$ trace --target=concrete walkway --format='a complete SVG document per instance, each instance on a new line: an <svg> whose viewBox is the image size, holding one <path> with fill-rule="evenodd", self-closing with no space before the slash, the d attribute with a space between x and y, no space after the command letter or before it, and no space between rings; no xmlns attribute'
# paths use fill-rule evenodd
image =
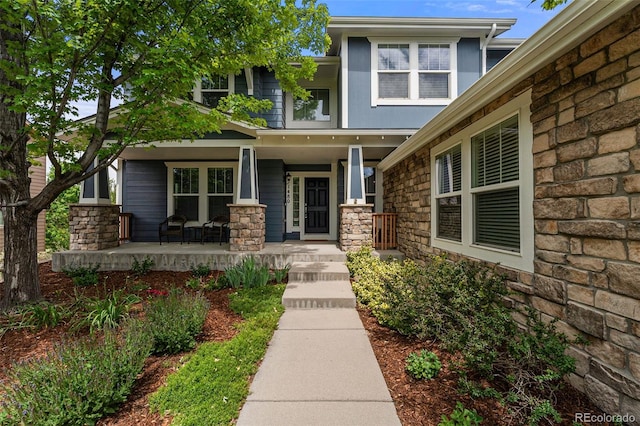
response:
<svg viewBox="0 0 640 426"><path fill-rule="evenodd" d="M290 280L283 296L284 312L264 359L253 381L247 401L241 411L237 426L305 426L310 425L369 426L376 425L385 426L400 425L394 405L367 336L355 308L355 298L350 288L348 271L343 262L320 262L306 263L298 262L293 264L289 276Z"/></svg>

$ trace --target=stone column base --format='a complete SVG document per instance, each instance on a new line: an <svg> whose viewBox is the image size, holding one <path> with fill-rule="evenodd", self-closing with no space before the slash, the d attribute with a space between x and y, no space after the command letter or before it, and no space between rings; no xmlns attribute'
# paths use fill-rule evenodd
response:
<svg viewBox="0 0 640 426"><path fill-rule="evenodd" d="M229 225L230 233L230 250L238 252L256 252L264 249L266 232L265 219L265 211L267 206L262 204L252 204L248 205L240 204L228 204L230 211L230 221Z"/></svg>
<svg viewBox="0 0 640 426"><path fill-rule="evenodd" d="M343 251L357 251L363 246L368 245L372 245L373 219L372 218L373 204L363 204L357 205L347 204L343 204L339 206L340 208L340 237L339 235L340 249Z"/></svg>
<svg viewBox="0 0 640 426"><path fill-rule="evenodd" d="M69 212L70 230L70 250L80 250L93 251L112 248L119 246L119 215L120 209L118 205L76 204L70 206Z"/></svg>

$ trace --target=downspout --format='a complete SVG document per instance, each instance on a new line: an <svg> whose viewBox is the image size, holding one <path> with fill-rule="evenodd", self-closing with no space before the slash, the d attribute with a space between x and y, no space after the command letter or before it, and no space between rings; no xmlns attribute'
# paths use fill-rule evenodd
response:
<svg viewBox="0 0 640 426"><path fill-rule="evenodd" d="M485 39L483 43L481 48L482 52L482 75L485 75L487 71L487 57L486 55L487 47L489 43L495 34L495 33L497 29L497 24L493 23L489 34Z"/></svg>

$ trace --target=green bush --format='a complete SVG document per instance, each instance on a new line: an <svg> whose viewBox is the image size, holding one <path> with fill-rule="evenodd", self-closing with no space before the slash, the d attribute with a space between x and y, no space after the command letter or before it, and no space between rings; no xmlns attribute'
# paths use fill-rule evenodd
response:
<svg viewBox="0 0 640 426"><path fill-rule="evenodd" d="M94 265L84 266L80 266L72 265L62 268L62 272L69 277L72 278L73 284L77 286L84 286L97 285L99 277L98 275L99 263Z"/></svg>
<svg viewBox="0 0 640 426"><path fill-rule="evenodd" d="M423 350L419 353L411 353L406 360L406 369L409 374L416 379L431 379L437 376L442 367L442 365L438 357L435 353Z"/></svg>
<svg viewBox="0 0 640 426"><path fill-rule="evenodd" d="M67 306L57 305L47 302L39 302L41 303L32 304L24 306L22 310L23 324L28 326L37 328L54 327L68 319L72 316L72 312Z"/></svg>
<svg viewBox="0 0 640 426"><path fill-rule="evenodd" d="M77 341L58 344L45 357L17 364L7 371L8 381L2 384L3 397L0 406L4 414L1 424L14 425L20 424L39 425L77 425L94 424L99 418L115 412L119 404L125 401L152 347L152 339L141 322L131 320L122 327L119 336L114 329L106 331L103 339L84 339Z"/></svg>
<svg viewBox="0 0 640 426"><path fill-rule="evenodd" d="M232 288L240 288L240 286L247 288L262 287L268 284L271 277L269 269L266 265L258 266L254 258L251 255L250 257L244 258L240 264L225 269L225 274L226 280Z"/></svg>
<svg viewBox="0 0 640 426"><path fill-rule="evenodd" d="M209 307L209 302L200 294L189 294L173 288L167 296L154 298L145 308L146 315L154 340L153 352L160 354L172 354L194 348L196 344L195 338L202 330Z"/></svg>
<svg viewBox="0 0 640 426"><path fill-rule="evenodd" d="M146 256L140 263L137 258L134 258L131 268L132 271L136 277L141 277L149 273L151 269L154 265L154 260Z"/></svg>
<svg viewBox="0 0 640 426"><path fill-rule="evenodd" d="M196 278L201 279L206 277L210 274L211 270L208 265L204 264L199 264L196 266L192 266L191 269L192 275Z"/></svg>
<svg viewBox="0 0 640 426"><path fill-rule="evenodd" d="M106 298L89 298L79 302L84 306L85 314L73 327L77 329L88 326L92 332L106 328L115 328L128 314L129 310L132 305L141 301L139 296L125 293L124 289L121 289L112 291Z"/></svg>
<svg viewBox="0 0 640 426"><path fill-rule="evenodd" d="M279 284L283 283L287 276L290 269L290 265L286 265L285 267L281 268L277 268L273 270L273 279L275 283Z"/></svg>
<svg viewBox="0 0 640 426"><path fill-rule="evenodd" d="M483 419L475 410L470 410L465 408L462 403L458 402L457 401L456 406L450 417L442 415L442 420L437 426L479 426Z"/></svg>
<svg viewBox="0 0 640 426"><path fill-rule="evenodd" d="M422 268L410 263L400 264L398 271L371 256L370 252L364 251L349 255L350 269L357 280L353 287L360 301L368 304L380 323L397 330L403 334L421 339L436 339L449 351L459 351L463 359L461 367L471 372L473 377L496 378L501 379L506 391L500 392L493 388L485 389L467 378L462 370L461 388L467 389L473 395L494 395L509 407L516 423L538 424L542 419L555 419L557 415L550 401L556 400L554 394L562 382L561 378L575 370L574 360L564 354L570 342L565 336L557 332L553 323L545 325L533 311L528 312L528 333L522 332L512 317L512 311L504 302L507 290L504 280L495 270L472 262L452 262L443 257L434 257Z"/></svg>

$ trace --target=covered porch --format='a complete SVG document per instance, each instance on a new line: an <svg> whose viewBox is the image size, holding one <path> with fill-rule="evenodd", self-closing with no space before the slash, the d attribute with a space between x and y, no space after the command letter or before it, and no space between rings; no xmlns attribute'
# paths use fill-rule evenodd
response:
<svg viewBox="0 0 640 426"><path fill-rule="evenodd" d="M142 262L146 258L154 261L153 270L188 271L193 267L204 264L213 270L222 270L238 263L245 257L253 256L256 261L274 268L282 268L295 262L346 262L346 253L340 250L335 241L318 242L300 241L288 241L280 243L266 243L262 250L254 252L236 252L230 250L229 244L208 243L202 244L196 242L188 243L171 242L160 245L152 242L139 242L125 243L113 248L92 251L84 250L72 250L54 253L52 257L52 267L54 271L61 271L63 267L78 266L100 265L100 270L130 270L134 261ZM375 253L384 258L390 256L401 258L400 252L393 250L380 250Z"/></svg>

